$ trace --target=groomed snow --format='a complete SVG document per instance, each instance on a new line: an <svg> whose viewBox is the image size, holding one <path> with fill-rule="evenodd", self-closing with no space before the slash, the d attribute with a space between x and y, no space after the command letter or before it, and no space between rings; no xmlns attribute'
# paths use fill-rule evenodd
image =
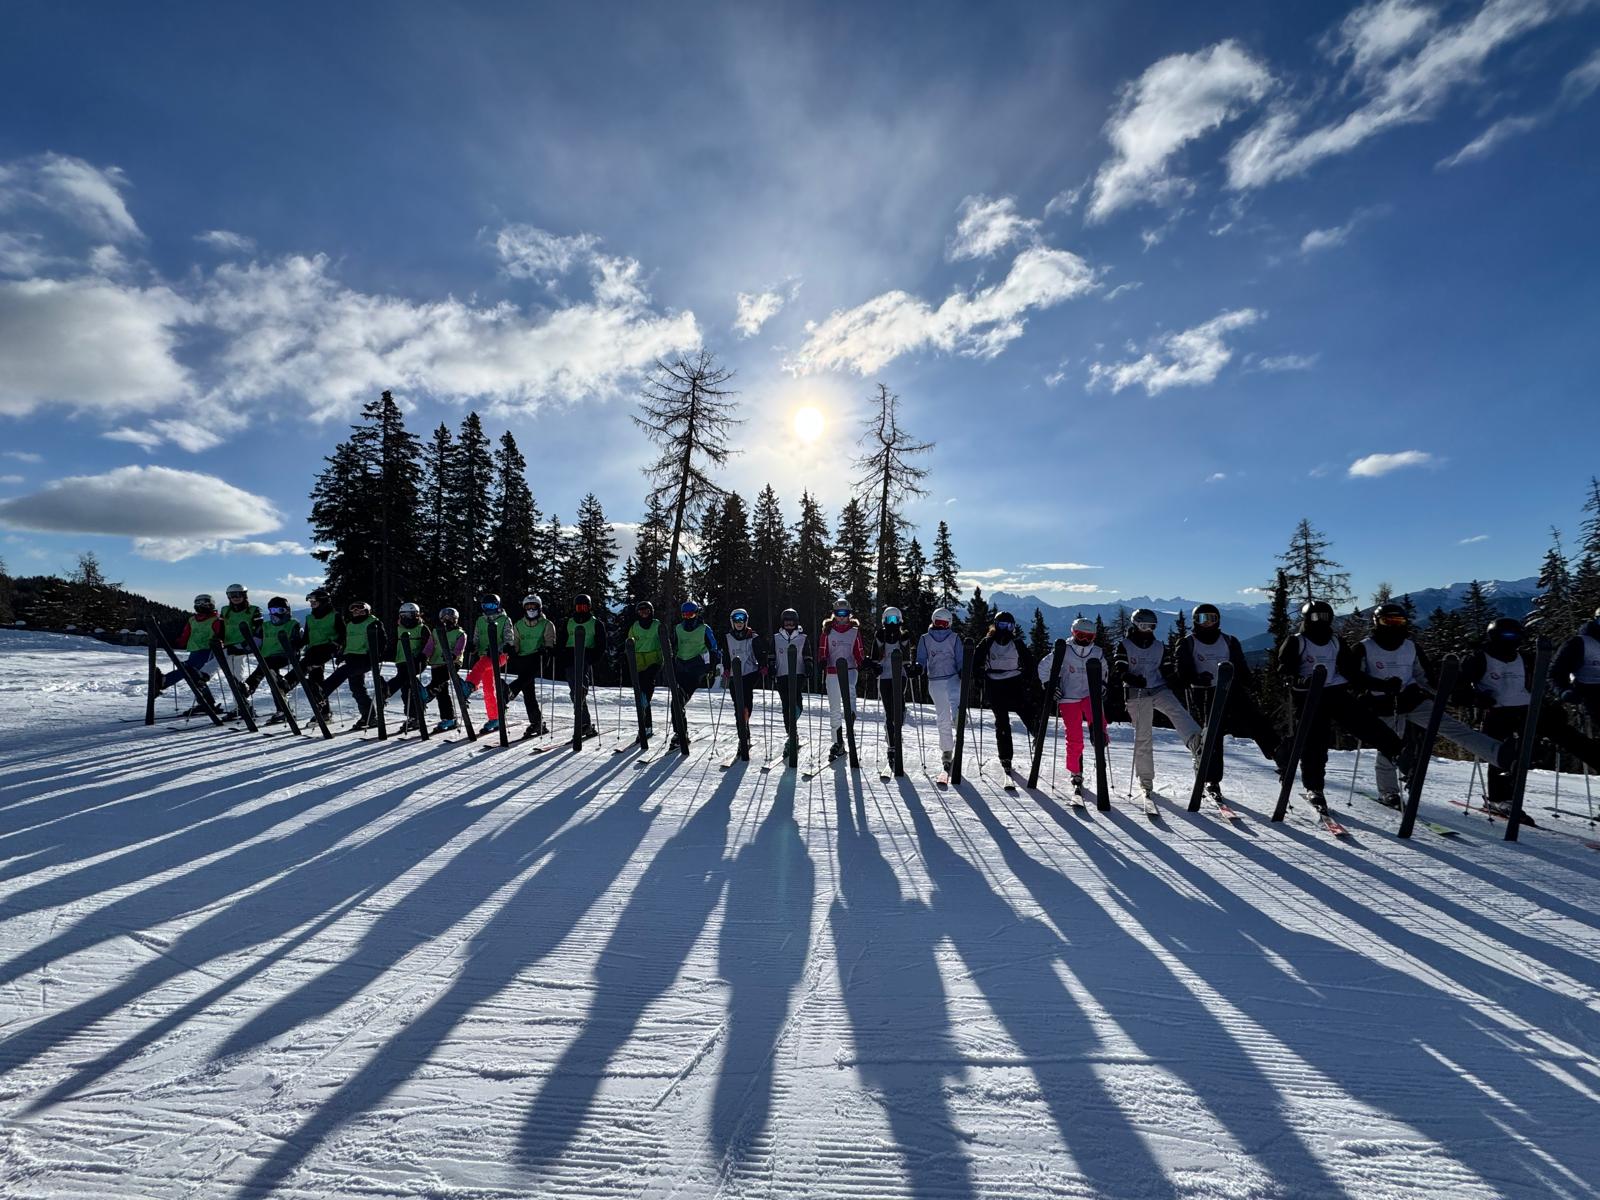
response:
<svg viewBox="0 0 1600 1200"><path fill-rule="evenodd" d="M731 711L721 718L719 752L646 764L610 752L622 697L601 693L605 742L581 753L478 749L452 738L369 740L219 732L204 722L141 726L143 653L0 631L0 1111L5 1121L0 1193L7 1197L1219 1197L1571 1197L1600 1195L1600 857L1588 822L1549 815L1553 778L1536 779L1529 808L1548 825L1506 845L1498 827L1447 802L1465 796L1469 769L1437 760L1422 818L1460 832L1394 839L1396 815L1372 802L1369 758L1346 810L1352 756L1335 755L1328 778L1351 837L1336 841L1296 809L1282 826L1267 821L1276 781L1252 746L1230 743L1227 787L1240 822L1187 812L1187 752L1159 734L1160 822L1120 798L1113 813L1079 812L1047 795L1008 795L987 775L945 791L919 770L899 782L825 769L816 779L717 764L731 745ZM1112 768L1126 786L1130 731L1113 727ZM1582 780L1563 778L1562 806L1584 805ZM709 739L712 709L695 699L696 736ZM559 731L571 729L564 699L550 709Z"/></svg>

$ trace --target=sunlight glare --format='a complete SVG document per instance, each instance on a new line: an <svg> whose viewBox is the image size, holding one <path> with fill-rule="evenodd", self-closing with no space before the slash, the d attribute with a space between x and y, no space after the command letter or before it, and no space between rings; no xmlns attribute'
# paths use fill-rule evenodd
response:
<svg viewBox="0 0 1600 1200"><path fill-rule="evenodd" d="M793 416L793 425L795 434L802 442L810 444L819 440L825 430L825 419L821 410L814 406L808 405L796 410Z"/></svg>

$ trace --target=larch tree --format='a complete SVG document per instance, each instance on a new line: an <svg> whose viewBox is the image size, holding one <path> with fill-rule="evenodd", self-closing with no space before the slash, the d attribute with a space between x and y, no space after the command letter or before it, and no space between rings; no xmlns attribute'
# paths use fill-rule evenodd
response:
<svg viewBox="0 0 1600 1200"><path fill-rule="evenodd" d="M933 443L920 443L901 427L898 418L899 397L882 384L877 384L876 411L866 419L860 442L866 451L853 462L859 473L855 482L857 494L869 508L876 546L874 579L880 599L897 592L900 534L907 524L900 512L908 499L927 495L923 482L929 472L915 460L933 450Z"/></svg>
<svg viewBox="0 0 1600 1200"><path fill-rule="evenodd" d="M1351 602L1352 596L1349 585L1349 574L1329 553L1332 541L1313 526L1308 519L1301 518L1286 550L1277 556L1286 574L1290 595L1303 603L1321 599L1327 602L1336 610Z"/></svg>

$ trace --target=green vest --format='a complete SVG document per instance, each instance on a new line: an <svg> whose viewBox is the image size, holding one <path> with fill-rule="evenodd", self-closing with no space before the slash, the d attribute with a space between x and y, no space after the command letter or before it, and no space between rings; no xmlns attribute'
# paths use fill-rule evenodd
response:
<svg viewBox="0 0 1600 1200"><path fill-rule="evenodd" d="M585 650L590 650L594 649L596 634L596 620L591 616L587 621L579 622L574 618L567 618L567 644L570 649L575 643L575 631L583 630Z"/></svg>
<svg viewBox="0 0 1600 1200"><path fill-rule="evenodd" d="M343 651L346 656L364 656L368 654L369 632L375 618L370 614L366 617L356 621L346 617L345 628L345 643Z"/></svg>
<svg viewBox="0 0 1600 1200"><path fill-rule="evenodd" d="M676 635L676 658L681 662L688 661L700 658L707 653L707 626L701 621L693 630L686 630L679 626Z"/></svg>
<svg viewBox="0 0 1600 1200"><path fill-rule="evenodd" d="M663 660L661 645L661 622L653 618L648 628L636 622L629 631L628 636L633 639L637 666L640 671L660 664Z"/></svg>
<svg viewBox="0 0 1600 1200"><path fill-rule="evenodd" d="M460 627L448 628L441 626L433 632L433 650L428 660L430 665L439 666L446 665L445 646L450 646L453 650L458 634L462 640L462 649L465 650L465 633ZM460 657L452 654L452 658Z"/></svg>
<svg viewBox="0 0 1600 1200"><path fill-rule="evenodd" d="M287 658L299 623L291 617L281 623L268 621L263 627L260 650L263 657L277 656Z"/></svg>
<svg viewBox="0 0 1600 1200"><path fill-rule="evenodd" d="M429 629L420 621L416 627L410 627L397 623L397 631L395 641L394 661L398 666L407 663L405 648L409 642L413 658L420 664L423 658L422 648L429 635Z"/></svg>
<svg viewBox="0 0 1600 1200"><path fill-rule="evenodd" d="M308 647L334 643L339 615L336 610L332 610L321 616L309 614L305 623Z"/></svg>
<svg viewBox="0 0 1600 1200"><path fill-rule="evenodd" d="M188 626L189 634L184 650L191 652L210 648L214 639L214 617L202 619L191 616Z"/></svg>
<svg viewBox="0 0 1600 1200"><path fill-rule="evenodd" d="M481 615L476 620L473 639L474 647L479 654L488 654L489 646L488 618ZM505 632L509 620L506 614L502 613L494 618L495 631L494 636L494 643L497 648L503 644Z"/></svg>
<svg viewBox="0 0 1600 1200"><path fill-rule="evenodd" d="M261 612L258 606L252 604L237 610L230 605L224 608L221 615L224 622L224 643L228 646L244 646L243 630L247 625L252 628L261 622Z"/></svg>
<svg viewBox="0 0 1600 1200"><path fill-rule="evenodd" d="M551 625L547 618L541 617L536 622L530 622L524 617L517 620L514 625L517 641L517 653L522 656L534 654L543 649L545 644L545 631Z"/></svg>

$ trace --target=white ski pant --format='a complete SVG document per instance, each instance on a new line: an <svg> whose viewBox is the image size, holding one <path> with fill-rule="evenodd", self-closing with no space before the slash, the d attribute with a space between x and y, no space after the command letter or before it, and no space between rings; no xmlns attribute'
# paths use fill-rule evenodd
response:
<svg viewBox="0 0 1600 1200"><path fill-rule="evenodd" d="M953 675L942 678L929 678L926 682L936 710L942 752L954 752L954 722L960 694L960 677Z"/></svg>
<svg viewBox="0 0 1600 1200"><path fill-rule="evenodd" d="M1130 694L1125 702L1134 727L1134 773L1140 781L1152 781L1154 777L1153 736L1153 715L1158 710L1169 719L1178 735L1192 751L1200 735L1199 727L1178 698L1170 689L1162 688L1139 695Z"/></svg>
<svg viewBox="0 0 1600 1200"><path fill-rule="evenodd" d="M827 674L826 685L832 721L832 727L835 734L840 733L844 727L843 701L837 674ZM859 672L853 668L848 671L848 685L854 698Z"/></svg>
<svg viewBox="0 0 1600 1200"><path fill-rule="evenodd" d="M1493 763L1498 760L1500 744L1497 740L1475 729L1446 712L1440 720L1438 736L1483 761ZM1407 722L1425 730L1431 718L1432 702L1424 702L1409 713L1377 718L1403 737ZM1380 794L1399 794L1402 790L1396 764L1384 755L1375 754L1375 779Z"/></svg>

